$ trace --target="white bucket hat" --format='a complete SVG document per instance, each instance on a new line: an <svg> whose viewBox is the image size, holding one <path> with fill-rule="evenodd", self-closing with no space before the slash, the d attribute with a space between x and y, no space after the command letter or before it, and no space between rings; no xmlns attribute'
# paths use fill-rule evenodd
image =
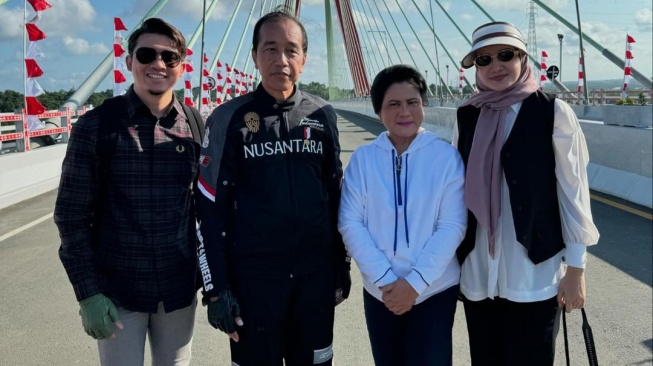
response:
<svg viewBox="0 0 653 366"><path fill-rule="evenodd" d="M472 33L472 47L468 54L461 60L461 66L466 69L473 66L476 55L476 51L482 47L494 45L504 45L513 46L527 54L527 46L522 34L513 24L505 22L492 22L480 26Z"/></svg>

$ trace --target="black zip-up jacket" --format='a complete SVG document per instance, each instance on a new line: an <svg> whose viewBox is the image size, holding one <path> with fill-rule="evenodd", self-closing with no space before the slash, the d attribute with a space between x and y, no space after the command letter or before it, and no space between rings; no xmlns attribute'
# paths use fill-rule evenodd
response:
<svg viewBox="0 0 653 366"><path fill-rule="evenodd" d="M209 117L200 158L200 173L198 185L198 254L203 279L205 295L216 296L221 290L229 288L229 276L246 276L260 278L287 278L322 270L333 270L348 265L343 242L337 230L337 217L342 169L335 110L322 99L295 89L293 96L284 102L278 102L260 86L255 92L239 97L220 106Z"/></svg>

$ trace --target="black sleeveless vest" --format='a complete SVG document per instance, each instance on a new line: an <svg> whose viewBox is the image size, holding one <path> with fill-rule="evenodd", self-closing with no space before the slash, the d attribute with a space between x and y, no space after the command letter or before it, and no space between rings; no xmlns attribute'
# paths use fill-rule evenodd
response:
<svg viewBox="0 0 653 366"><path fill-rule="evenodd" d="M564 248L556 184L555 165L552 136L553 130L555 97L537 91L524 100L512 129L501 151L501 161L503 172L509 188L510 200L517 240L527 249L530 260L536 265L552 257ZM466 168L472 145L480 110L472 106L465 106L457 109L457 117L459 134L458 147ZM477 220L472 213L468 210L468 225L465 237L457 251L458 260L462 264L467 256L474 249Z"/></svg>

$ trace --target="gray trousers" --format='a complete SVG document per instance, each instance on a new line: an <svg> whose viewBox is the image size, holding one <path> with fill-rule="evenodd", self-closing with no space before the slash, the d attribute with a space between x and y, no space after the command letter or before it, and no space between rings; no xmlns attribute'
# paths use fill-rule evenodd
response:
<svg viewBox="0 0 653 366"><path fill-rule="evenodd" d="M112 339L97 340L101 366L142 366L144 362L144 354L146 335L149 339L153 366L186 366L190 364L192 339L197 301L195 300L191 306L168 313L164 312L163 303L160 302L156 313L144 313L128 311L123 308L118 308L120 319L124 326L123 330L117 330L116 337Z"/></svg>

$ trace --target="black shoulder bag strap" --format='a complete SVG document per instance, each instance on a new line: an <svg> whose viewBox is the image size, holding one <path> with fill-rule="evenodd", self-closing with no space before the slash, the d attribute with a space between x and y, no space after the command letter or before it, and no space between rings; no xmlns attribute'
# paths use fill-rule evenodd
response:
<svg viewBox="0 0 653 366"><path fill-rule="evenodd" d="M590 366L599 366L598 362L594 340L592 330L588 322L585 310L584 308L581 308L582 320L582 329L588 360ZM570 365L570 361L568 339L566 319L565 310L563 306L562 311L563 328L564 336L564 343L565 349L566 365Z"/></svg>
<svg viewBox="0 0 653 366"><path fill-rule="evenodd" d="M202 145L205 130L204 121L198 110L187 105L182 102L182 107L189 121L190 126L194 141L200 146Z"/></svg>
<svg viewBox="0 0 653 366"><path fill-rule="evenodd" d="M98 172L99 171L98 179L100 180L100 187L107 179L112 159L116 149L116 145L118 138L118 132L119 128L122 123L122 118L125 106L124 96L119 96L106 99L99 107L99 121L96 151L99 162Z"/></svg>
<svg viewBox="0 0 653 366"><path fill-rule="evenodd" d="M98 183L98 193L93 215L93 224L95 227L93 231L95 241L99 233L97 229L97 223L101 214L107 206L109 173L112 159L115 152L118 138L118 130L122 123L122 117L125 107L124 97L119 96L105 99L102 104L96 107L99 116L96 145L96 153L98 160L96 172Z"/></svg>

